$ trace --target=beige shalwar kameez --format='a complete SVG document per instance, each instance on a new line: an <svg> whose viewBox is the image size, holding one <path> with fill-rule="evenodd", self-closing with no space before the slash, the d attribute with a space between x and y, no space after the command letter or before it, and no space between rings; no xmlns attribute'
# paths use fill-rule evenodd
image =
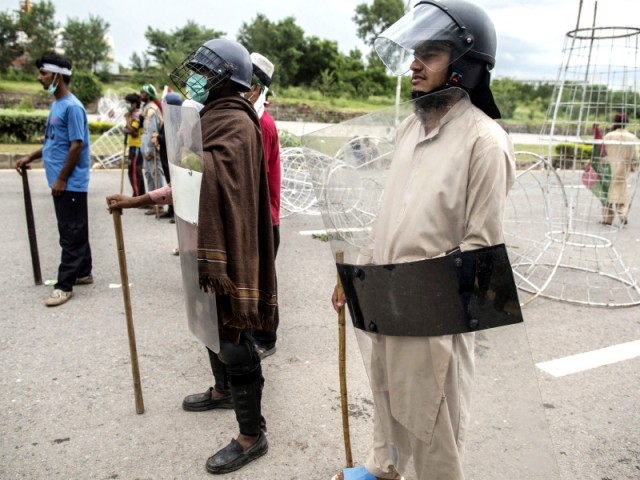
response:
<svg viewBox="0 0 640 480"><path fill-rule="evenodd" d="M503 211L507 193L515 178L515 163L511 141L501 127L476 107L464 96L444 116L436 127L426 135L423 124L413 114L398 129L394 156L371 245L361 251L360 262L378 264L399 263L433 258L457 246L464 251L503 243L502 225ZM397 479L412 454L419 480L463 479L461 458L468 419L474 367L474 333L434 337L408 337L384 336L360 333L372 337L371 382L375 405L374 445L365 465L368 471L380 478Z"/></svg>
<svg viewBox="0 0 640 480"><path fill-rule="evenodd" d="M636 167L638 163L638 146L640 142L636 136L622 128L614 130L605 135L603 139L607 150L607 155L603 161L609 163L611 170L611 179L608 194L608 204L603 210L603 223L607 224L611 224L616 213L624 224L627 222L627 213L629 202L627 182L627 178L630 171Z"/></svg>

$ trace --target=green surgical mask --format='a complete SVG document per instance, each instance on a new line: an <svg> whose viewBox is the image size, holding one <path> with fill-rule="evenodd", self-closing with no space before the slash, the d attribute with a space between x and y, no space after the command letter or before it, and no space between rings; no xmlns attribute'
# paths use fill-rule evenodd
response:
<svg viewBox="0 0 640 480"><path fill-rule="evenodd" d="M190 98L195 101L200 103L204 103L208 97L209 93L206 89L207 81L207 77L200 74L194 73L189 76L186 83Z"/></svg>
<svg viewBox="0 0 640 480"><path fill-rule="evenodd" d="M127 103L125 106L126 110L130 112L131 112L133 108L132 105Z"/></svg>
<svg viewBox="0 0 640 480"><path fill-rule="evenodd" d="M52 82L47 89L48 93L52 95L54 95L57 89L59 82L58 83L54 85L53 83L53 79L52 78Z"/></svg>

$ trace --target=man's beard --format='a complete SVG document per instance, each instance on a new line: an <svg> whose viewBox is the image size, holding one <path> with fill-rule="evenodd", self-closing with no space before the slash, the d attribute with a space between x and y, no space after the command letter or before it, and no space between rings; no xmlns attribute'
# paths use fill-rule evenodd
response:
<svg viewBox="0 0 640 480"><path fill-rule="evenodd" d="M460 97L460 92L446 84L428 92L420 91L412 91L411 94L414 106L414 111L419 120L424 124L429 120L433 118L441 118L444 114L443 110L447 110L453 106Z"/></svg>

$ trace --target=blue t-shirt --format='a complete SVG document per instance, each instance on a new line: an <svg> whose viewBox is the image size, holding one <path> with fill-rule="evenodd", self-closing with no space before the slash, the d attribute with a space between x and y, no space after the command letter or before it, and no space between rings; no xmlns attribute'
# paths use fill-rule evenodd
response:
<svg viewBox="0 0 640 480"><path fill-rule="evenodd" d="M49 186L52 187L65 163L70 147L70 142L78 140L83 141L83 146L78 163L67 180L66 190L80 192L87 192L89 181L90 153L89 133L87 116L83 105L73 94L69 93L65 97L55 100L52 104L47 123L43 148L43 161Z"/></svg>

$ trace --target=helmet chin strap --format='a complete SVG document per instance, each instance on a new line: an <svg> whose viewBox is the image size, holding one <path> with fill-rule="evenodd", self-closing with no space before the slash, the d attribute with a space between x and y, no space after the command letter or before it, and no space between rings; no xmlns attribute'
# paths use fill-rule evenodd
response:
<svg viewBox="0 0 640 480"><path fill-rule="evenodd" d="M412 91L411 94L412 99L420 98L425 95L435 93L454 87L459 88L466 89L460 85L462 78L462 74L457 72L453 71L450 75L446 83L434 89L427 92L423 91Z"/></svg>

